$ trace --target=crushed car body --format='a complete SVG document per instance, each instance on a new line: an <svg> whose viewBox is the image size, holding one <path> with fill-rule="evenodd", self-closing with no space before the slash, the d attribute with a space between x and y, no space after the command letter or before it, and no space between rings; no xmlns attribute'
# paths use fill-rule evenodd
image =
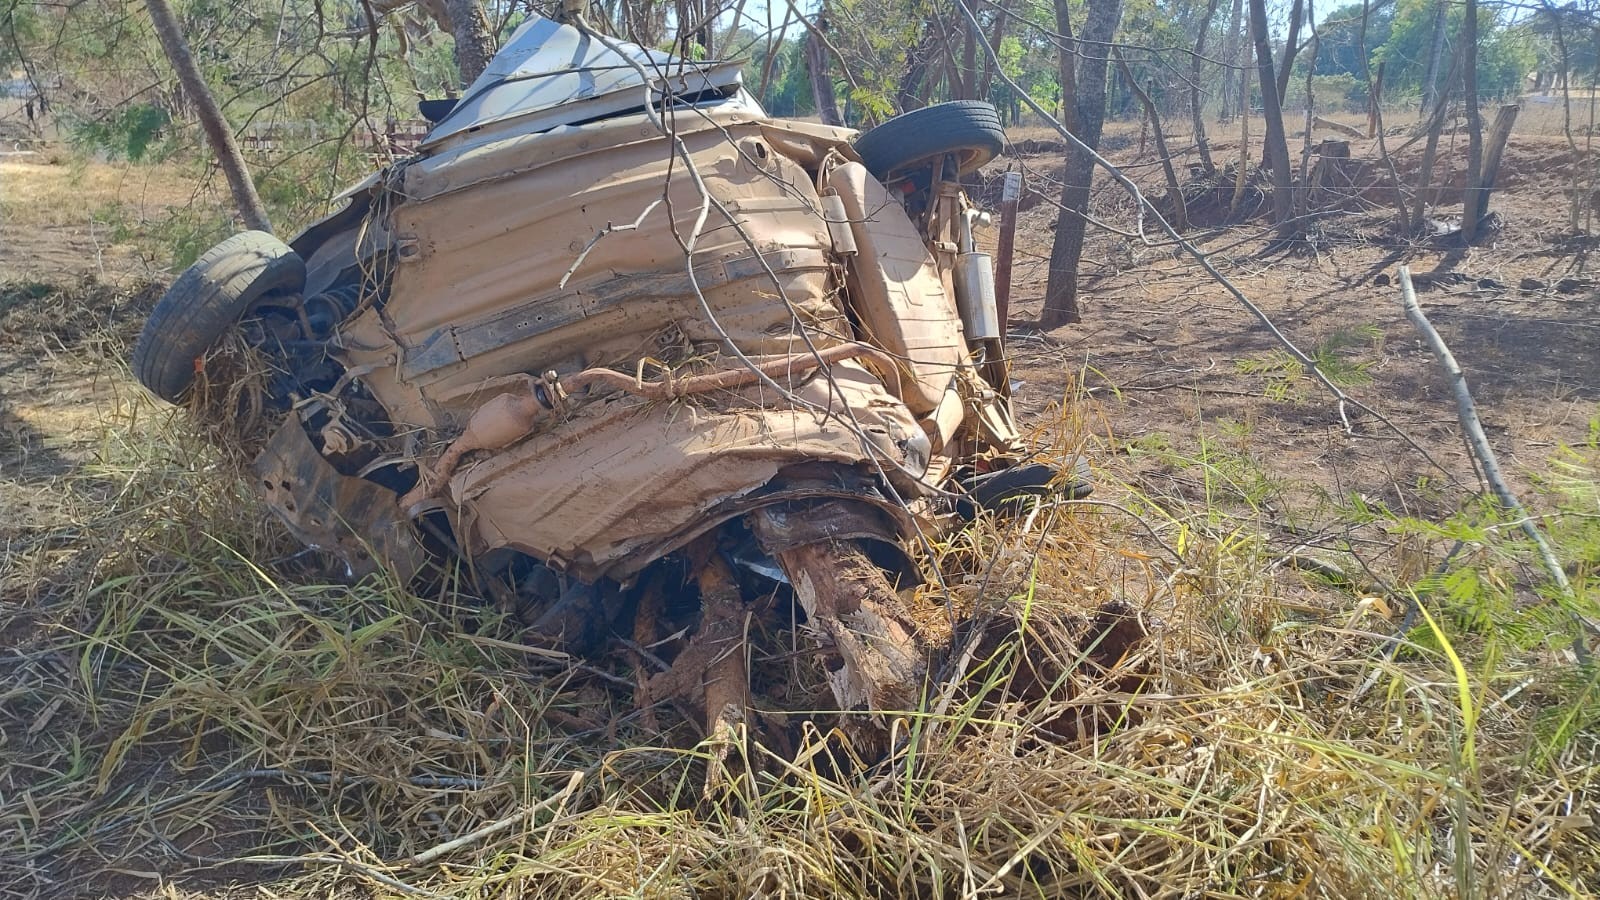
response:
<svg viewBox="0 0 1600 900"><path fill-rule="evenodd" d="M247 231L212 249L178 279L151 316L134 354L135 373L160 397L235 417L246 406L274 426L253 450L261 495L302 543L337 556L353 578L382 569L405 581L462 561L488 592L514 600L536 632L569 649L589 649L657 603L664 585L698 597L676 671L753 595L749 580L787 584L830 664L828 681L843 708L892 709L915 701L930 641L894 587L917 577L905 547L1016 491L1085 488L1074 476L1034 466L1013 422L990 264L973 239L984 220L960 181L999 152L1005 140L992 107L961 102L920 109L866 132L770 119L740 83L737 64L691 62L603 37L582 25L535 18L522 26L479 79L442 116L417 151L348 192L342 208L289 242ZM707 695L708 721L732 707ZM671 670L655 676L662 690L683 680Z"/></svg>

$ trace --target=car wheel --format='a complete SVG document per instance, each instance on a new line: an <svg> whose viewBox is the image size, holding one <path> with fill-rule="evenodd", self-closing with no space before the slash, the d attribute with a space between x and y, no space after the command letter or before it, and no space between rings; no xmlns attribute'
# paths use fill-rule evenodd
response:
<svg viewBox="0 0 1600 900"><path fill-rule="evenodd" d="M887 181L915 164L953 153L958 155L958 174L965 174L977 169L999 155L1004 148L1006 137L995 106L979 101L954 101L921 108L893 118L859 136L854 146L868 170L881 181Z"/></svg>
<svg viewBox="0 0 1600 900"><path fill-rule="evenodd" d="M195 381L195 363L230 330L254 303L270 293L297 293L305 284L305 262L281 240L262 231L247 231L232 236L206 252L177 279L157 303L145 325L132 354L132 368L137 378L153 393L170 402L177 402Z"/></svg>

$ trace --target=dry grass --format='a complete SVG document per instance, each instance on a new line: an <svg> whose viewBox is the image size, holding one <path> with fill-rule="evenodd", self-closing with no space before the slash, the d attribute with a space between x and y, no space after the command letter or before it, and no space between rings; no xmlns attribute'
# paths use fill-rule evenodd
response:
<svg viewBox="0 0 1600 900"><path fill-rule="evenodd" d="M1101 474L1097 500L976 527L953 537L933 554L958 609L1009 612L1024 623L1012 640L975 641L944 668L953 685L899 720L900 750L868 766L826 714L793 756L755 749L754 780L727 777L728 795L707 803L700 795L714 753L666 709L655 731L632 706L632 673L622 657L585 664L523 647L516 625L465 595L416 596L389 584L328 585L267 520L228 462L195 438L184 418L147 400L115 362L129 333L122 312L101 314L69 292L58 299L74 316L5 321L0 361L62 359L95 378L87 408L43 392L19 405L12 380L0 394L0 424L49 434L93 418L101 423L58 472L23 466L1 433L0 530L0 896L364 897L637 896L1587 896L1600 881L1594 764L1600 707L1594 676L1565 662L1526 611L1536 609L1519 548L1492 527L1478 528L1455 565L1473 584L1426 581L1456 532L1395 522L1378 572L1393 594L1310 582L1273 555L1249 462L1171 447L1172 464L1207 484L1202 502L1132 480L1121 445L1083 403L1041 435L1058 452L1088 443ZM1127 603L1152 624L1154 637L1108 677L1081 666L1081 615L1107 601ZM73 227L69 198L127 192L109 173L90 167L88 191L65 168L33 190L39 227ZM1549 520L1591 605L1600 540L1581 515ZM1434 590L1429 609L1393 660L1383 654L1409 588ZM1581 447L1562 459L1570 483L1594 491L1600 451ZM17 197L6 163L6 228ZM113 294L112 312L149 302ZM1503 588L1511 609L1480 598Z"/></svg>
<svg viewBox="0 0 1600 900"><path fill-rule="evenodd" d="M141 223L162 221L173 211L216 199L209 187L196 188L195 178L180 167L98 162L78 158L55 149L47 154L15 160L0 160L0 212L9 226L23 228L43 228L80 225L84 222L86 197L105 207L117 206Z"/></svg>
<svg viewBox="0 0 1600 900"><path fill-rule="evenodd" d="M0 636L0 891L9 896L951 896L1578 896L1600 879L1592 682L1537 648L1514 652L1444 613L1422 623L1393 662L1379 655L1399 603L1309 585L1270 560L1256 522L1118 484L1116 457L1104 453L1100 499L977 526L936 550L955 602L980 613L1004 607L1021 623L1008 640L973 641L945 667L953 685L898 721L899 750L868 766L826 714L793 758L756 749L749 779L730 774L726 796L700 797L711 752L671 715L660 733L642 728L624 659L582 663L521 646L516 629L492 610L456 593L421 598L379 581L349 587L318 583L217 456L190 437L181 417L123 389L106 402L100 448L63 482L57 520L8 530ZM1091 675L1072 633L1081 613L1108 600L1131 605L1152 625L1154 637L1107 675ZM1056 447L1072 446L1093 429L1080 414L1051 424ZM1596 460L1576 452L1573 472L1592 473ZM1496 572L1488 549L1466 562ZM1576 723L1553 741L1550 717Z"/></svg>
<svg viewBox="0 0 1600 900"><path fill-rule="evenodd" d="M97 162L55 147L31 156L0 159L0 281L22 281L46 274L58 279L65 273L93 272L102 280L120 283L160 276L176 258L180 268L232 227L233 216L226 205L225 184L195 163L169 162L161 165Z"/></svg>

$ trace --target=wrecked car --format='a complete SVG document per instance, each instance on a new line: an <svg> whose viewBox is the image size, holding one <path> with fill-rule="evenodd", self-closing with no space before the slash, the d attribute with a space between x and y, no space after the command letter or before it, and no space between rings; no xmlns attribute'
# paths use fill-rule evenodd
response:
<svg viewBox="0 0 1600 900"><path fill-rule="evenodd" d="M827 681L842 709L891 710L915 707L943 611L918 612L899 590L918 580L910 549L1018 492L1087 489L1078 471L1059 473L1034 462L1015 425L990 259L974 241L985 220L961 181L1003 150L1004 135L992 106L964 101L914 110L866 132L769 118L741 83L738 64L691 61L606 38L577 22L530 19L458 101L426 108L436 123L416 152L348 191L340 209L286 243L260 231L237 234L202 255L157 304L132 355L135 373L152 392L177 404L224 396L220 416L272 423L253 449L252 475L265 502L303 544L335 556L352 578L382 570L403 583L453 568L520 611L537 636L578 652L618 635L650 648L680 620L686 635L647 687L655 694L695 692L712 724L742 703L744 655L716 649L744 634L745 613L780 591L826 657Z"/></svg>

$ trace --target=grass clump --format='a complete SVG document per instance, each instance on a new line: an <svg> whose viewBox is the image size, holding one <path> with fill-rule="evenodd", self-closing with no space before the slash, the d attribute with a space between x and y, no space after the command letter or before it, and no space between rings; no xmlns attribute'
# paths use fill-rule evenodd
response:
<svg viewBox="0 0 1600 900"><path fill-rule="evenodd" d="M3 562L11 577L0 610L0 889L19 898L188 891L203 896L819 896L1579 896L1600 879L1600 840L1594 826L1597 687L1592 672L1559 662L1548 640L1501 637L1508 616L1537 607L1517 578L1526 559L1505 527L1423 535L1410 553L1436 563L1451 540L1465 540L1450 570L1477 572L1470 589L1437 590L1389 557L1386 593L1304 578L1281 560L1252 491L1237 492L1240 513L1129 483L1107 469L1093 502L1063 503L971 528L931 553L962 610L1011 610L1014 627L974 632L944 669L950 682L896 722L897 749L885 759L863 759L837 718L820 715L791 754L753 746L707 798L705 769L722 758L665 709L659 731L643 727L626 657L580 661L526 647L499 612L449 588L423 597L376 579L352 586L322 583L257 508L224 459L189 437L182 423L126 390L107 411L103 440L61 484L67 500L60 519L11 533ZM1118 602L1152 631L1126 658L1086 666L1082 617L1105 602ZM1562 511L1587 504L1595 447L1571 449ZM1241 461L1211 446L1196 471L1236 490ZM1588 547L1593 520L1567 518L1551 530L1566 548ZM1578 554L1580 596L1594 602L1593 557ZM1399 638L1405 596L1428 604ZM1361 528L1394 526L1393 516L1369 509ZM1493 602L1492 616L1459 615L1457 606Z"/></svg>

